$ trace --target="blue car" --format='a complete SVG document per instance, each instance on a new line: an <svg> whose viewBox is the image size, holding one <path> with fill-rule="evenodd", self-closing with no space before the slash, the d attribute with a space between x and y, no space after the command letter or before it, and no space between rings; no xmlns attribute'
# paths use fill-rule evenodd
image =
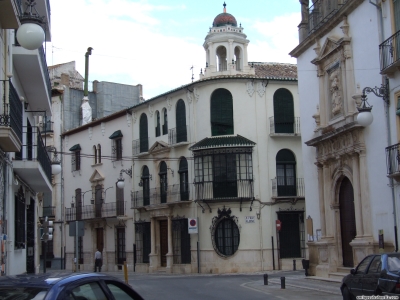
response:
<svg viewBox="0 0 400 300"><path fill-rule="evenodd" d="M400 253L384 253L380 254L374 254L366 256L358 265L355 269L351 269L350 274L343 278L341 287L342 295L344 300L354 299L358 296L390 295L400 296Z"/></svg>
<svg viewBox="0 0 400 300"><path fill-rule="evenodd" d="M0 277L0 300L26 300L30 299L35 300L108 300L121 300L130 299L140 300L144 299L128 285L114 277L99 273L46 273L48 274L28 275L21 275Z"/></svg>

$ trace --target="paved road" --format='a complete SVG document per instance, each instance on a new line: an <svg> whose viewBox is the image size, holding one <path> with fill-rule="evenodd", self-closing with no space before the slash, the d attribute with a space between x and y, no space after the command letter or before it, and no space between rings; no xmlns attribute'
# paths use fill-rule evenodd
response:
<svg viewBox="0 0 400 300"><path fill-rule="evenodd" d="M268 285L264 285L263 274L236 274L216 275L194 274L183 275L165 274L147 274L129 273L129 282L146 300L161 299L165 300L174 299L209 300L238 299L323 299L329 300L341 299L340 287L340 283L317 280L304 276L304 271L292 271L288 272L276 272L269 274ZM286 285L286 289L281 289L281 276L285 276ZM118 273L108 272L108 274L116 276L123 279L123 273Z"/></svg>

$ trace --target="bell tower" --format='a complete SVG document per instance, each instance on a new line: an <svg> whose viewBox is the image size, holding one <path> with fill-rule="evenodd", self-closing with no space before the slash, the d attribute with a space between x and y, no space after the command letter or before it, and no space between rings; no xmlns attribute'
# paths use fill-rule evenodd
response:
<svg viewBox="0 0 400 300"><path fill-rule="evenodd" d="M240 25L238 28L237 22L234 16L226 12L226 5L224 1L223 13L216 16L213 22L213 25L206 37L203 46L206 52L206 66L204 70L204 73L200 74L200 79L213 76L247 74L251 76L255 74L254 68L248 67L248 61L247 48L249 41L244 33L244 28Z"/></svg>

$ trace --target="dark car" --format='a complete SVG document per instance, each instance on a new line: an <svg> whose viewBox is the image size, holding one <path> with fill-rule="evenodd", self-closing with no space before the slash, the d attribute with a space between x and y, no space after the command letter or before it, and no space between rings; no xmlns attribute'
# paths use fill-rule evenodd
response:
<svg viewBox="0 0 400 300"><path fill-rule="evenodd" d="M362 260L355 269L351 270L349 275L345 276L342 281L341 289L344 300L353 299L361 295L367 296L374 295L400 295L400 253L386 253L384 254L375 254L369 255Z"/></svg>
<svg viewBox="0 0 400 300"><path fill-rule="evenodd" d="M30 275L21 275L0 277L0 300L26 300L30 299L35 300L104 300L112 299L114 300L137 299L139 300L144 299L128 285L114 277L99 273L46 273L48 274Z"/></svg>

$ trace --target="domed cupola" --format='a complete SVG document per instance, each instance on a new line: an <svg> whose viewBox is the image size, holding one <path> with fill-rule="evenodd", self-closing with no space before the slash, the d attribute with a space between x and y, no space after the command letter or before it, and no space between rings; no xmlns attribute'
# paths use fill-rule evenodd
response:
<svg viewBox="0 0 400 300"><path fill-rule="evenodd" d="M223 5L224 7L224 12L216 16L213 23L213 27L218 27L226 25L230 25L236 27L237 27L237 22L234 16L228 13L226 13L226 6L225 1Z"/></svg>
<svg viewBox="0 0 400 300"><path fill-rule="evenodd" d="M254 68L252 68L248 65L247 48L249 41L244 33L241 24L238 28L236 19L233 15L226 12L226 4L224 1L223 8L223 13L217 15L214 19L213 25L206 37L203 46L206 51L206 66L203 74L201 71L200 78L205 78L213 76L246 74L250 75L254 75Z"/></svg>

